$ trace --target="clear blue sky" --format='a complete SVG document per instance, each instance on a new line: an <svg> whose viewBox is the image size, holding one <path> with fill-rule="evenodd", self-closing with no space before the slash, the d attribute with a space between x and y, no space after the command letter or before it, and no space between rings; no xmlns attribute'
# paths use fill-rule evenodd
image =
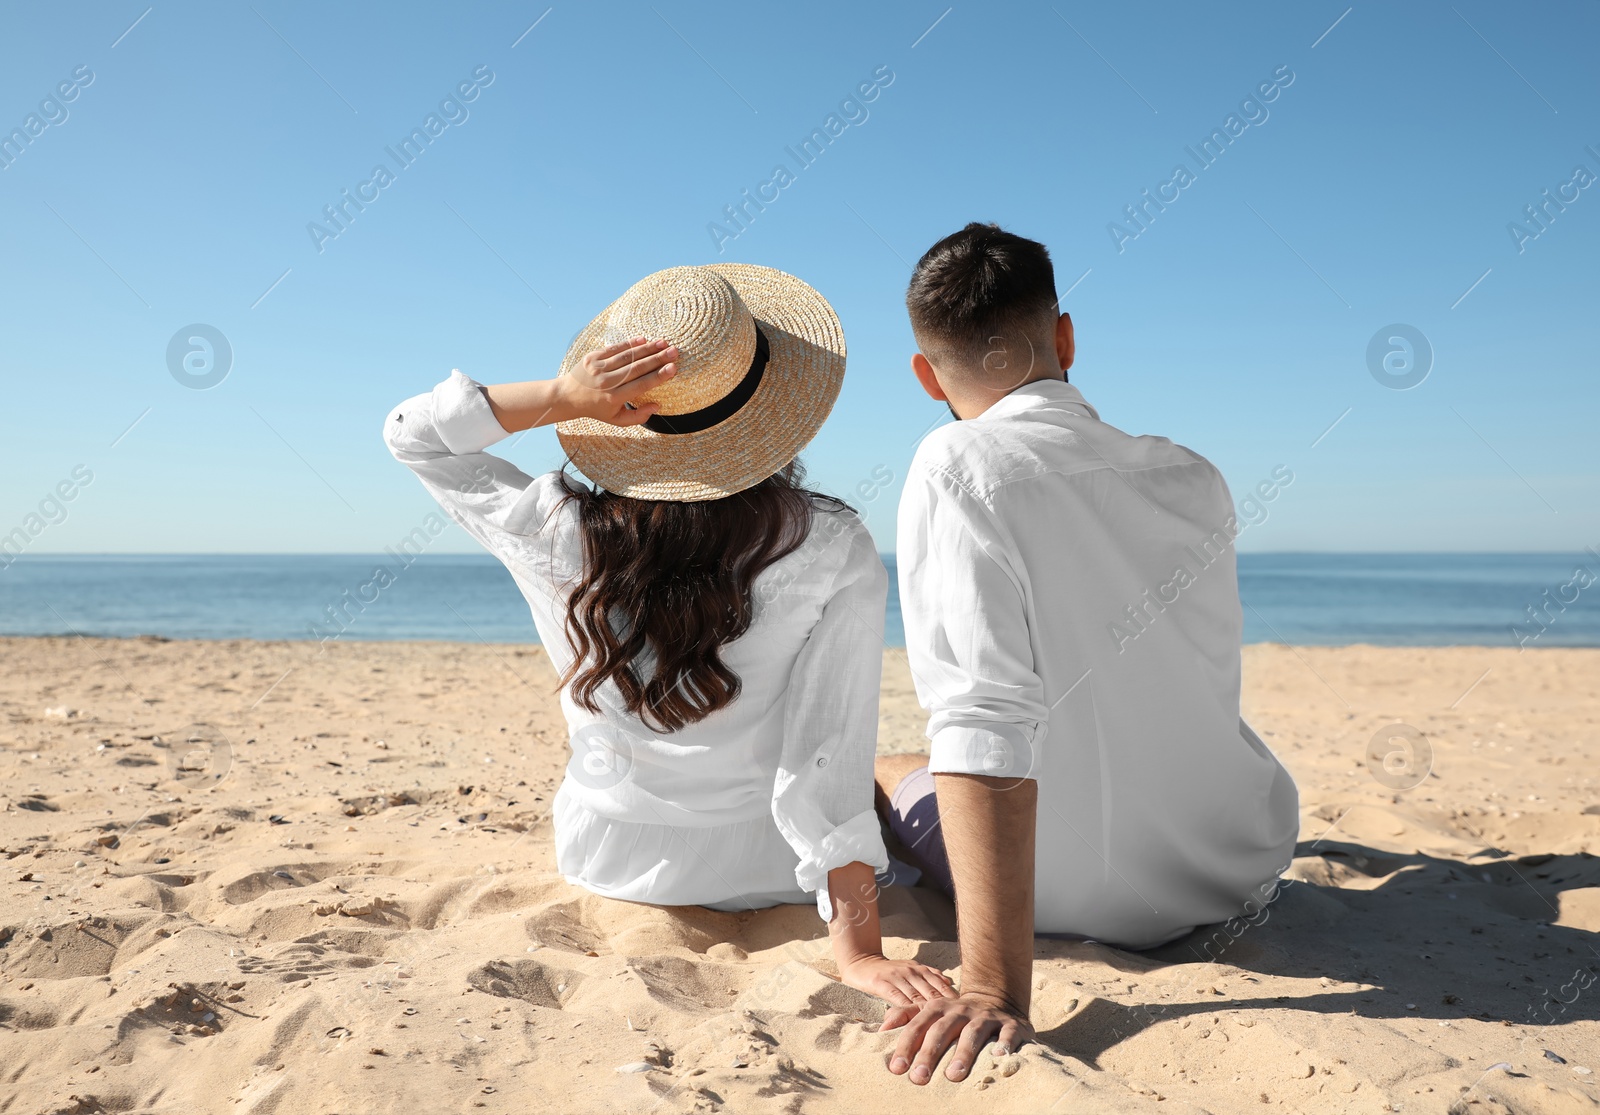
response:
<svg viewBox="0 0 1600 1115"><path fill-rule="evenodd" d="M806 456L814 480L863 506L883 550L893 550L893 504L917 437L945 412L915 390L902 299L911 264L933 240L977 218L1047 242L1080 340L1073 380L1109 423L1178 440L1218 462L1239 498L1281 464L1295 475L1241 550L1574 550L1600 542L1596 280L1600 191L1573 184L1577 166L1600 177L1599 9L1575 2L1523 10L1485 3L1230 5L1226 15L1187 4L886 5L510 4L493 6L119 3L0 9L0 129L35 128L0 169L5 465L0 481L0 532L9 531L80 464L94 474L30 552L374 552L407 533L433 505L378 437L388 407L458 368L487 382L551 375L573 332L642 274L673 265L738 259L787 269L821 289L842 316L851 354L840 403ZM230 374L207 391L181 385L167 369L168 340L191 322L218 328L234 350ZM1368 370L1368 341L1393 322L1419 328L1435 354L1427 379L1408 391L1381 385ZM321 251L307 227L382 164L394 177ZM733 239L707 228L783 162L795 178ZM385 152L433 113L449 124L406 170ZM845 125L820 159L800 170L786 151L835 113ZM560 463L554 433L535 430L508 452L531 472ZM1185 149L1230 126L1238 133L1210 167ZM1123 208L1164 191L1172 201L1140 232ZM1536 239L1524 209L1566 195ZM856 486L886 472L897 480L865 502ZM439 107L479 73L472 102ZM1272 101L1240 105L1279 75ZM877 79L870 103L840 103ZM472 548L455 528L439 549Z"/></svg>

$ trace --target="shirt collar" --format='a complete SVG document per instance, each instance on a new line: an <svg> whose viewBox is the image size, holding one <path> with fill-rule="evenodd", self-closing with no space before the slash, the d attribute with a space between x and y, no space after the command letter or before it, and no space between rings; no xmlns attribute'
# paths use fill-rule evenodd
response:
<svg viewBox="0 0 1600 1115"><path fill-rule="evenodd" d="M978 420L1010 417L1032 409L1045 408L1069 410L1099 421L1099 414L1084 398L1076 387L1065 381L1051 378L1032 381L1014 389L991 406Z"/></svg>

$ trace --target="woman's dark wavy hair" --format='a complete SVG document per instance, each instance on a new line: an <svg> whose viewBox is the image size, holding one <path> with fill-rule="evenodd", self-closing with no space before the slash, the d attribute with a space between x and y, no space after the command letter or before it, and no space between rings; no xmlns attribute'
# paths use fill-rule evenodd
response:
<svg viewBox="0 0 1600 1115"><path fill-rule="evenodd" d="M655 730L674 732L732 703L741 691L741 679L721 660L721 647L747 632L753 617L752 586L759 573L804 544L815 512L849 510L842 502L803 488L803 468L796 460L760 484L725 498L695 502L641 500L570 484L568 500L577 504L584 564L568 600L566 629L576 657L561 680L579 706L598 713L597 691L608 681L616 683L628 710ZM643 661L652 665L647 679L639 669Z"/></svg>

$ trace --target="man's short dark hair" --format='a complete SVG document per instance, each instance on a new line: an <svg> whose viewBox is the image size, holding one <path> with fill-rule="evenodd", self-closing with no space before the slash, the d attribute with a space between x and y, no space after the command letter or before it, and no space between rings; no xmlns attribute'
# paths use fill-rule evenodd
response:
<svg viewBox="0 0 1600 1115"><path fill-rule="evenodd" d="M995 347L992 338L1046 341L1059 313L1052 262L1044 244L1009 233L995 224L974 222L935 243L918 261L905 296L912 327L925 356L970 368L981 367L985 354Z"/></svg>

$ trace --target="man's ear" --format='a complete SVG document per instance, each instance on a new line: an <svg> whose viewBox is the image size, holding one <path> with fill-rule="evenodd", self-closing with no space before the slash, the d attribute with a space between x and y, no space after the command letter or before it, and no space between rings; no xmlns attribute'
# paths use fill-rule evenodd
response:
<svg viewBox="0 0 1600 1115"><path fill-rule="evenodd" d="M1055 332L1055 347L1060 367L1064 373L1071 367L1075 354L1075 338L1072 322L1069 314L1063 312L1057 320Z"/></svg>
<svg viewBox="0 0 1600 1115"><path fill-rule="evenodd" d="M947 396L942 387L939 383L932 365L922 353L918 352L911 357L911 366L914 373L925 392L933 399L937 401L947 401Z"/></svg>

